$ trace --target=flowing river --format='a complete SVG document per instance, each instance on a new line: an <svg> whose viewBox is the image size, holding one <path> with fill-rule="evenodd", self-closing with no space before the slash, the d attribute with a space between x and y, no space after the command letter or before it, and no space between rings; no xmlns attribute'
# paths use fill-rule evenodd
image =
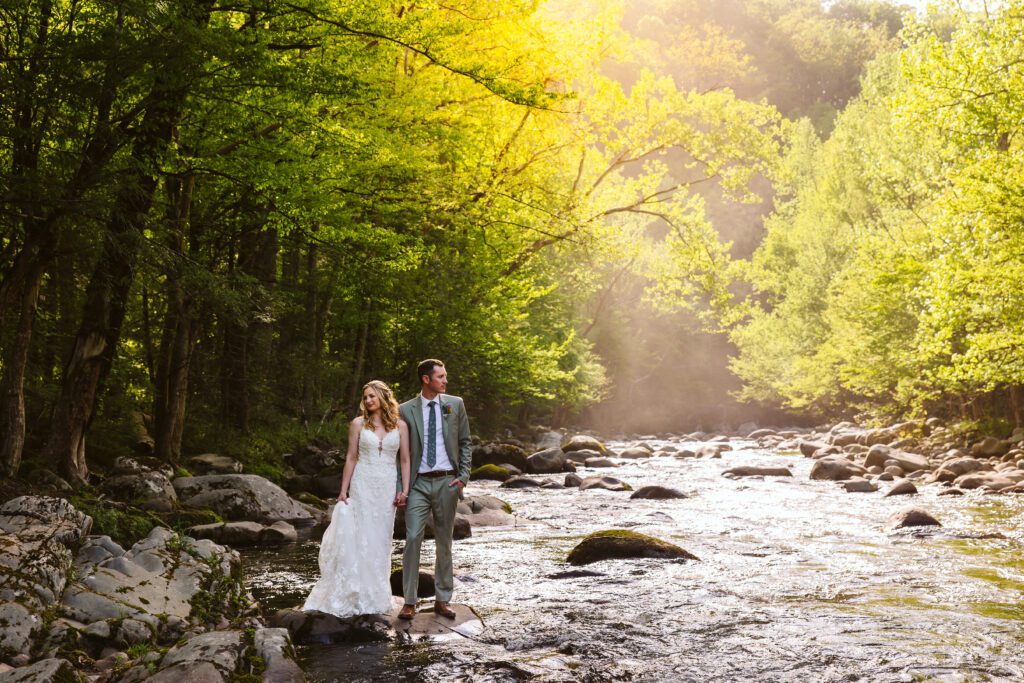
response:
<svg viewBox="0 0 1024 683"><path fill-rule="evenodd" d="M638 487L654 484L675 487L690 497L678 500L629 500L630 492L568 489L499 489L496 482L473 482L467 495L491 494L506 500L523 522L515 527L474 528L472 538L455 542L456 602L472 605L486 624L480 636L433 642L305 646L298 653L312 681L959 681L1022 680L1024 672L1024 496L938 496L939 486L923 486L916 496L883 497L887 484L878 493L846 493L837 483L808 480L812 460L796 455L775 455L747 441L735 440L721 459L656 458L625 462L617 469L580 470L581 475L608 474ZM281 551L254 551L245 555L247 582L267 613L299 605L317 577L318 543L313 538ZM702 561L610 560L575 569L564 558L584 535L608 528L629 529L673 542L695 554ZM941 521L943 527L887 533L885 523L890 514L909 505L925 508ZM794 477L726 479L720 473L738 465L787 465ZM701 444L647 440L656 449L667 443L690 449ZM424 567L432 569L431 541L424 543ZM400 564L401 541L395 541L395 565ZM608 442L615 451L634 444Z"/></svg>

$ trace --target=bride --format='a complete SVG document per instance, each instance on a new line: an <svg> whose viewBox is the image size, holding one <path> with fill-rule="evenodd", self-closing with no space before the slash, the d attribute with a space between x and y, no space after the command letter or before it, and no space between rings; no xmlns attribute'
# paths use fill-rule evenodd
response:
<svg viewBox="0 0 1024 683"><path fill-rule="evenodd" d="M392 539L396 506L404 507L408 493L410 469L408 424L399 417L399 408L390 388L380 380L372 380L363 387L361 413L350 425L347 453L338 500L320 546L319 557L320 577L301 609L325 612L341 617L390 612L392 605L390 582ZM401 465L402 488L397 487L396 454Z"/></svg>

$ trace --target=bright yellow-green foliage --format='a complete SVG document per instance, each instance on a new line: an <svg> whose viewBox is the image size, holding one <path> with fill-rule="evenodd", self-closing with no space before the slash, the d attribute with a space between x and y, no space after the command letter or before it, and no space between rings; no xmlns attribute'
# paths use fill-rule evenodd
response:
<svg viewBox="0 0 1024 683"><path fill-rule="evenodd" d="M989 17L957 14L958 28L947 41L922 24L904 29L905 50L878 59L869 68L862 94L838 118L833 136L819 144L808 130L793 146L788 164L791 194L768 221L766 237L749 265L748 275L756 290L754 312L731 332L740 353L733 367L746 383L745 396L801 407L838 408L853 405L885 412L917 413L950 399L970 400L983 394L1019 386L1024 380L1024 154L1024 40L1024 3L1014 0Z"/></svg>

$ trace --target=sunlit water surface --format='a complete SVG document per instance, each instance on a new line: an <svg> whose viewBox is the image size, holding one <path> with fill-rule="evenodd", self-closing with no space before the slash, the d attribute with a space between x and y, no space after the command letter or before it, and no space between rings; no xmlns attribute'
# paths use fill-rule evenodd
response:
<svg viewBox="0 0 1024 683"><path fill-rule="evenodd" d="M479 638L440 643L311 646L300 648L300 658L313 680L328 681L670 681L811 681L1018 680L1024 677L1024 496L937 496L938 487L922 487L921 495L884 498L882 493L847 493L834 483L809 481L810 460L794 455L775 455L736 441L722 459L653 458L580 474L611 474L636 488L652 484L672 486L690 495L682 500L630 500L628 492L500 489L492 482L472 483L467 495L494 494L509 502L525 523L514 528L474 529L472 537L455 543L456 601L472 605L487 625ZM248 583L267 611L300 604L317 577L317 541L308 540L283 551L256 551L245 556ZM564 559L583 535L607 528L627 528L677 543L702 561L618 560L595 563L576 572ZM885 521L892 512L912 504L927 509L943 523L942 529L914 534L886 532ZM726 468L745 465L788 465L795 477L733 480L720 475ZM424 564L432 567L431 547L426 542ZM401 542L395 542L395 565L400 563ZM614 450L631 444L610 442Z"/></svg>

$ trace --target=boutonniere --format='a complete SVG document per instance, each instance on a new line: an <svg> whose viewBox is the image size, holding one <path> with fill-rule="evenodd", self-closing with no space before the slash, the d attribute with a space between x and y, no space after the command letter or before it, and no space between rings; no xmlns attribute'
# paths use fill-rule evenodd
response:
<svg viewBox="0 0 1024 683"><path fill-rule="evenodd" d="M444 417L451 415L452 411L452 406L449 404L441 404L441 410Z"/></svg>

